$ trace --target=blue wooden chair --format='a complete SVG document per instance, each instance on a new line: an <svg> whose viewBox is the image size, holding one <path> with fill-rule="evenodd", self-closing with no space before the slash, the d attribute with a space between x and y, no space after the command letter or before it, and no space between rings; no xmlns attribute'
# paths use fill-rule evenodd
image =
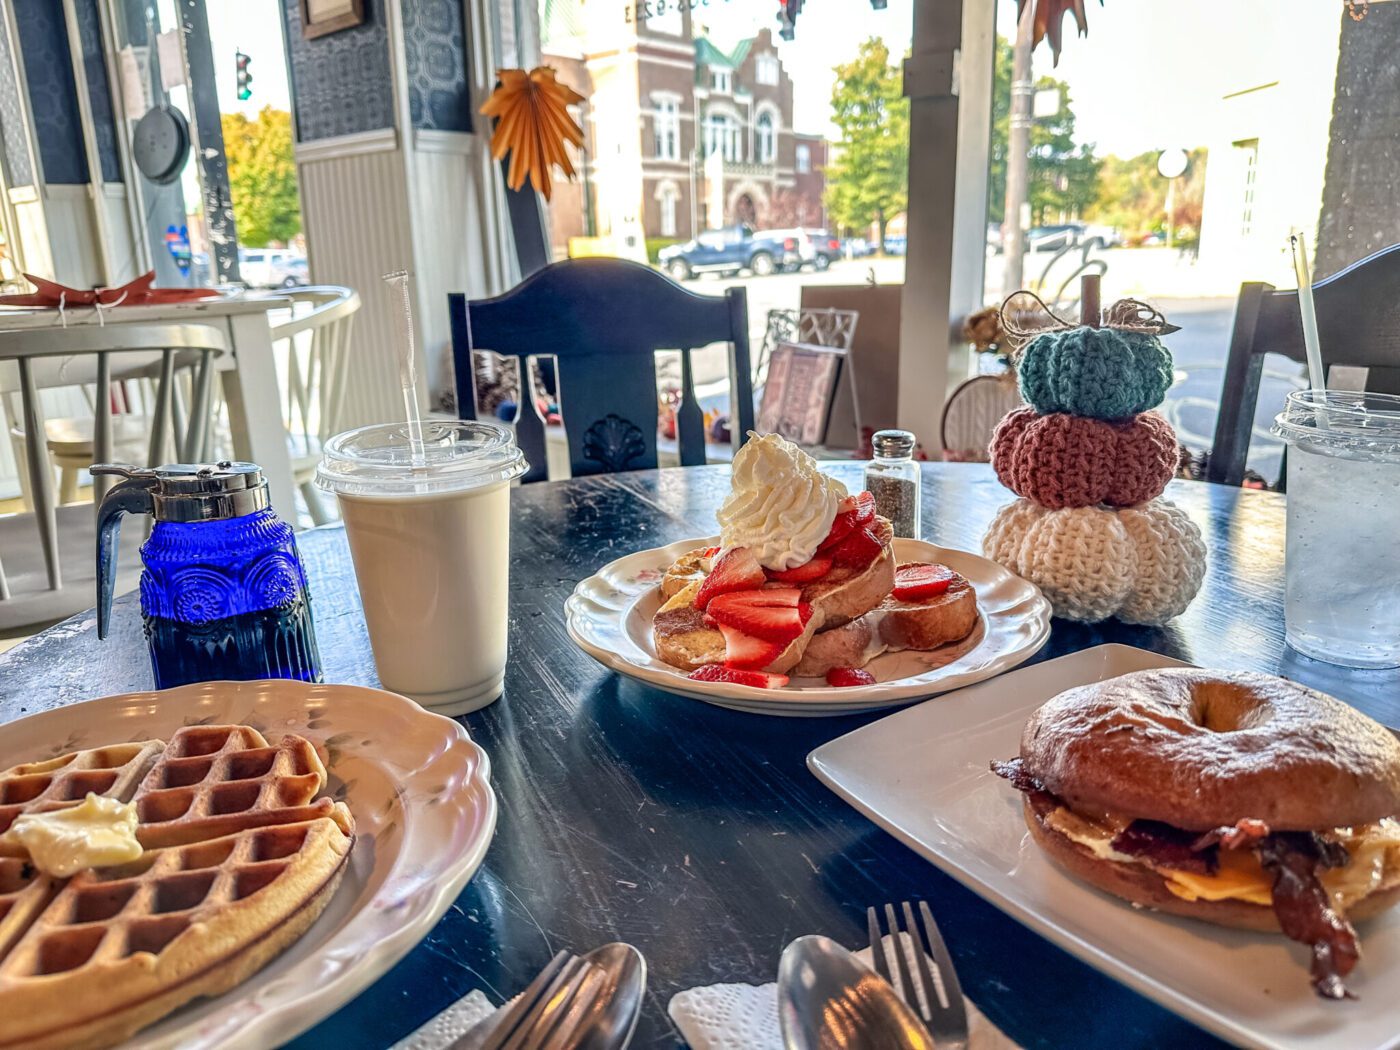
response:
<svg viewBox="0 0 1400 1050"><path fill-rule="evenodd" d="M1297 290L1277 290L1264 282L1243 283L1237 302L1213 444L1207 467L1207 480L1237 486L1242 483L1266 353L1278 353L1300 363L1307 361ZM1313 285L1322 361L1328 372L1335 365L1368 367L1367 391L1400 394L1400 301L1394 293L1400 282L1400 244L1378 251ZM1287 472L1280 475L1280 489Z"/></svg>
<svg viewBox="0 0 1400 1050"><path fill-rule="evenodd" d="M695 396L689 352L716 342L728 342L731 397L731 431L740 443L754 424L745 290L731 287L720 297L696 295L652 268L622 259L590 258L551 263L502 296L470 302L460 293L448 295L459 415L475 419L476 399L472 351L489 350L518 361L521 388L516 426L518 443L531 465L524 482L546 479L546 427L534 404L529 381L529 358L552 354L556 359L556 382L573 476L657 467L658 404L655 351L681 350L682 402L676 414L680 464L689 466L706 463L703 414Z"/></svg>

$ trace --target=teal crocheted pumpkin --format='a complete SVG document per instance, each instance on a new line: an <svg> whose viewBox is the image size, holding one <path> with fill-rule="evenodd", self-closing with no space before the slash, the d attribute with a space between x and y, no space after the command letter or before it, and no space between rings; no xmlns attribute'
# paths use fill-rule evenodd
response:
<svg viewBox="0 0 1400 1050"><path fill-rule="evenodd" d="M1022 398L1040 414L1063 413L1100 419L1122 419L1160 405L1173 379L1172 356L1156 336L1110 328L1081 327L1039 335L1024 350L1017 370Z"/></svg>

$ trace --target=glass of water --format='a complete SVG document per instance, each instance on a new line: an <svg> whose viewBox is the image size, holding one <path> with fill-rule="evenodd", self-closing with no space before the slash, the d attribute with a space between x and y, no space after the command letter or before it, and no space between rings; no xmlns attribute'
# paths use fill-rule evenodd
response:
<svg viewBox="0 0 1400 1050"><path fill-rule="evenodd" d="M1289 393L1284 413L1277 416L1272 431L1288 443L1286 553L1286 640L1291 647L1309 657L1349 667L1380 668L1400 666L1400 396L1348 391L1301 390Z"/></svg>

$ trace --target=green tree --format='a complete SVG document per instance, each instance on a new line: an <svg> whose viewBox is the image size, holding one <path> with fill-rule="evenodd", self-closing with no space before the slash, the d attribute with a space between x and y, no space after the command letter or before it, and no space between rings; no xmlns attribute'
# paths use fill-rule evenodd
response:
<svg viewBox="0 0 1400 1050"><path fill-rule="evenodd" d="M1096 200L1100 162L1093 154L1092 144L1075 144L1075 121L1068 83L1044 75L1036 80L1035 91L1056 91L1060 100L1056 114L1035 119L1032 123L1028 194L1034 226L1081 214ZM997 36L989 172L989 219L995 223L1003 221L1006 191L1006 159L1008 148L1011 90L1012 48L1009 42Z"/></svg>
<svg viewBox="0 0 1400 1050"><path fill-rule="evenodd" d="M1167 183L1157 172L1158 151L1148 151L1132 157L1122 158L1111 155L1103 159L1096 200L1086 211L1086 218L1119 229L1130 244L1150 234L1165 231ZM1175 236L1188 244L1198 236L1201 222L1207 152L1204 147L1190 150L1187 171L1178 179L1173 202Z"/></svg>
<svg viewBox="0 0 1400 1050"><path fill-rule="evenodd" d="M239 113L223 114L221 120L237 234L241 244L252 247L263 247L272 242L286 243L301 230L302 225L297 188L290 113L264 106L254 121Z"/></svg>
<svg viewBox="0 0 1400 1050"><path fill-rule="evenodd" d="M833 120L840 133L831 161L825 170L827 207L835 224L847 230L867 229L872 222L878 224L879 242L883 245L887 222L907 208L909 106L902 93L902 77L898 65L891 62L890 52L883 42L873 37L860 44L856 58L835 68L836 78L832 99Z"/></svg>

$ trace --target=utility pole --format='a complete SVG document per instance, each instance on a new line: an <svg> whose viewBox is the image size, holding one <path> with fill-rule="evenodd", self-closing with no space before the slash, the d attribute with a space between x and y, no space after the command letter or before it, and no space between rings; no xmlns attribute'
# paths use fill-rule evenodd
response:
<svg viewBox="0 0 1400 1050"><path fill-rule="evenodd" d="M1024 0L1018 21L1016 40L1014 45L1010 101L1008 149L1006 163L1006 194L1003 223L1004 269L1003 295L1008 295L1022 287L1026 231L1022 221L1022 212L1028 199L1030 132L1033 120L1032 48L1035 3Z"/></svg>

